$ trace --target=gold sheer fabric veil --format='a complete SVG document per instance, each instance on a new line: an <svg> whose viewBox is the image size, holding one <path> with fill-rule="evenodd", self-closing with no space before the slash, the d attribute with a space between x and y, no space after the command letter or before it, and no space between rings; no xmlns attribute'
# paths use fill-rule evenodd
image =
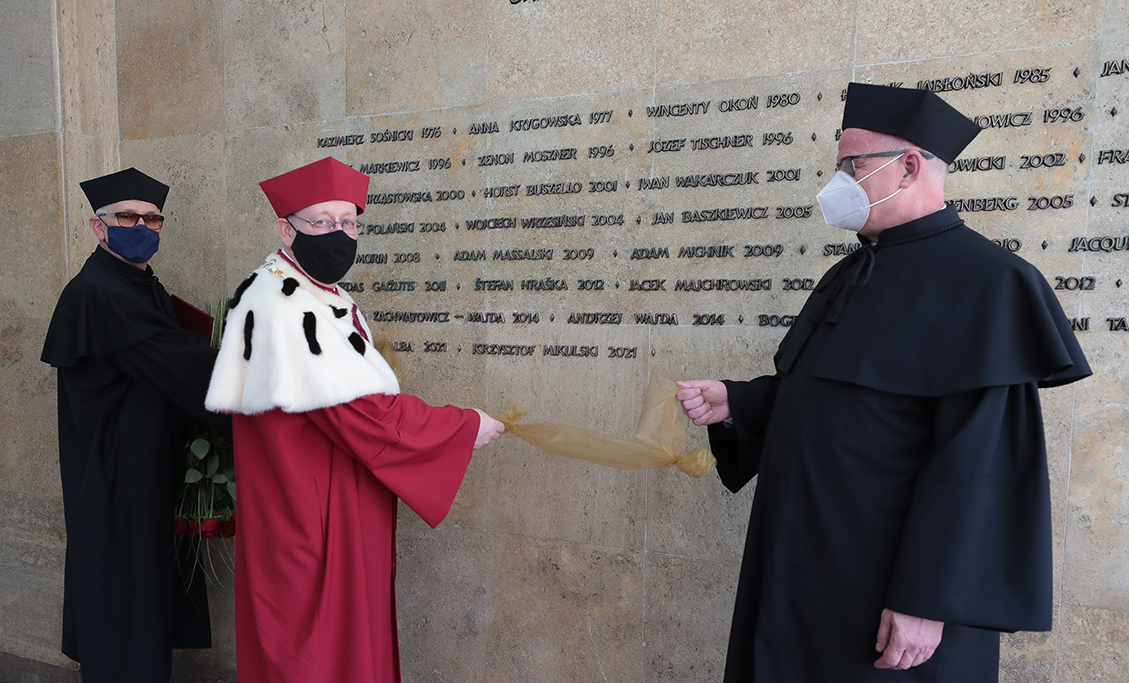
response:
<svg viewBox="0 0 1129 683"><path fill-rule="evenodd" d="M497 419L506 426L505 433L517 436L540 450L622 470L653 469L673 466L695 478L700 478L714 469L717 461L707 448L699 447L689 452L685 451L688 421L676 398L675 373L666 368L654 368L651 373L634 439L621 438L582 428L559 424L520 424L529 411L511 404Z"/></svg>

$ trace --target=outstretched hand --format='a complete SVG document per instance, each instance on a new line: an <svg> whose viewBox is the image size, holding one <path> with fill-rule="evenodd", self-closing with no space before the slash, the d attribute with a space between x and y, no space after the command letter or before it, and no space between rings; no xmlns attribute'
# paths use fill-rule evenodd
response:
<svg viewBox="0 0 1129 683"><path fill-rule="evenodd" d="M700 426L718 423L730 417L727 389L722 382L714 380L692 380L675 382L679 389L675 397L681 404L688 417L692 420L694 424Z"/></svg>
<svg viewBox="0 0 1129 683"><path fill-rule="evenodd" d="M943 622L929 620L884 609L881 615L881 620L877 639L876 650L884 654L873 664L876 669L899 669L903 670L922 664L931 658L942 639Z"/></svg>
<svg viewBox="0 0 1129 683"><path fill-rule="evenodd" d="M503 424L479 409L474 409L480 415L480 423L477 436L474 445L474 449L478 449L490 443L499 437L503 432L505 428Z"/></svg>

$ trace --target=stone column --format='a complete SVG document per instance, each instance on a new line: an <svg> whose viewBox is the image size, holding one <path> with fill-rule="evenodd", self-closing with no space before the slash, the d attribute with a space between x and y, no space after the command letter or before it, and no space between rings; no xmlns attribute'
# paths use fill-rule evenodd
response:
<svg viewBox="0 0 1129 683"><path fill-rule="evenodd" d="M58 468L54 371L39 361L43 340L57 297L96 243L84 220L91 214L77 182L115 169L118 162L118 123L114 3L110 0L1 0L0 9L0 67L0 171L0 213L3 217L4 263L0 273L0 382L5 388L0 395L0 570L0 673L22 661L20 675L45 663L75 668L60 652L65 535Z"/></svg>

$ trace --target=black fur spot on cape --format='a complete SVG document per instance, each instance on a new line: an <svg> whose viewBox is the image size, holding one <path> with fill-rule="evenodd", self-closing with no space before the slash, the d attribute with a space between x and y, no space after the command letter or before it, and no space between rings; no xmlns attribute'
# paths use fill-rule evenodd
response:
<svg viewBox="0 0 1129 683"><path fill-rule="evenodd" d="M311 312L305 312L303 319L303 327L306 339L311 353L315 355L320 355L321 351L320 345L316 337L316 316Z"/></svg>
<svg viewBox="0 0 1129 683"><path fill-rule="evenodd" d="M247 289L257 277L257 273L251 273L237 288L232 298L228 301L224 316L226 323L227 314L239 304L242 296Z"/></svg>
<svg viewBox="0 0 1129 683"><path fill-rule="evenodd" d="M284 295L289 296L299 287L299 283L296 279L287 277L283 280L282 291Z"/></svg>
<svg viewBox="0 0 1129 683"><path fill-rule="evenodd" d="M336 318L341 318L345 317L348 313L348 309L340 308L330 305Z"/></svg>
<svg viewBox="0 0 1129 683"><path fill-rule="evenodd" d="M356 351L363 356L365 354L366 348L363 339L357 332L352 332L348 338L348 339Z"/></svg>
<svg viewBox="0 0 1129 683"><path fill-rule="evenodd" d="M254 323L254 316L253 311L248 311L246 315L243 331L244 343L244 347L243 356L245 360L249 360L252 353L252 338Z"/></svg>

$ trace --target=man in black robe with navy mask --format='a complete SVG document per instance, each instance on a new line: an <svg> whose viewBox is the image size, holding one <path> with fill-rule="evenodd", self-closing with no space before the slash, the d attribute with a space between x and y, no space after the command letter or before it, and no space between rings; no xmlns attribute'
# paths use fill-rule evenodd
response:
<svg viewBox="0 0 1129 683"><path fill-rule="evenodd" d="M147 264L157 250L164 221L160 215L169 187L132 168L80 183L95 212L88 222L100 244L63 291L51 320L41 360L57 368L60 465L67 535L62 652L80 663L83 683L165 683L170 680L172 647L210 647L210 631L203 577L183 554L178 560L174 544L175 463L183 449L183 422L186 412L230 434L230 418L205 411L203 403L216 355L203 335L181 328L170 297Z"/></svg>
<svg viewBox="0 0 1129 683"><path fill-rule="evenodd" d="M817 197L827 223L859 233L860 248L827 271L774 355L776 374L745 382L702 380L681 383L678 398L694 423L707 426L720 478L734 492L758 476L731 630L725 677L727 683L837 683L878 682L985 683L998 681L999 632L1051 629L1052 583L1049 484L1038 390L1086 378L1091 373L1054 294L1037 269L969 229L943 198L947 168L980 129L932 92L852 83L848 88L835 176Z"/></svg>

